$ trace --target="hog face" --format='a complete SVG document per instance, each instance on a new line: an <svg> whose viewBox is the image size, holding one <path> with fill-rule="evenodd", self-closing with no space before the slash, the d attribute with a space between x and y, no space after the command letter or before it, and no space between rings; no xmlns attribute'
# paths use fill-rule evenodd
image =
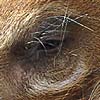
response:
<svg viewBox="0 0 100 100"><path fill-rule="evenodd" d="M89 100L87 99L94 100L98 100L100 92L99 80L100 72L100 13L100 2L97 0L92 1L86 0L70 0L72 1L64 0L7 0L0 0L0 99L3 100Z"/></svg>

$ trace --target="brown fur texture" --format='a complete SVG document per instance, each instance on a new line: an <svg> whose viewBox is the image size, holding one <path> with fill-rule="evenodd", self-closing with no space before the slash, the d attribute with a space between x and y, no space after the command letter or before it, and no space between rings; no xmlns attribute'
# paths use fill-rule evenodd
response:
<svg viewBox="0 0 100 100"><path fill-rule="evenodd" d="M0 0L0 100L99 100L100 98L100 0ZM31 52L27 52L24 48L25 43L32 39L31 33L33 33L37 30L39 25L43 21L47 18L53 16L61 16L66 14L66 8L68 8L67 15L75 17L81 16L86 14L87 16L83 17L79 22L83 25L88 27L92 29L93 31L87 29L76 24L74 25L70 25L70 29L71 33L69 34L73 41L69 40L63 44L65 44L61 51L61 54L55 59L56 54L52 54L52 56L43 56L36 60L36 56L35 54L30 57L25 57Z"/></svg>

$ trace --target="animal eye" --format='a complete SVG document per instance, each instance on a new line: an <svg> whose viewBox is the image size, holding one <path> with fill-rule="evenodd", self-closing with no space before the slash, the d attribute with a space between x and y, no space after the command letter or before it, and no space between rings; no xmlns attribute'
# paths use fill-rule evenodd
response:
<svg viewBox="0 0 100 100"><path fill-rule="evenodd" d="M51 40L47 40L43 42L44 48L41 44L38 48L38 50L44 50L44 49L48 51L50 50L54 50L57 49L57 48L60 44L61 41L60 40L52 39Z"/></svg>
<svg viewBox="0 0 100 100"><path fill-rule="evenodd" d="M47 52L51 51L51 53L58 50L59 48L60 47L64 45L61 45L67 43L63 41L67 41L70 44L69 38L70 34L72 31L73 30L75 31L75 27L74 29L72 29L74 24L74 26L79 26L88 30L92 31L93 30L84 25L78 22L79 19L83 17L70 18L72 17L62 16L52 16L54 17L49 17L42 22L39 26L37 30L37 31L32 33L32 40L27 43L26 48L32 51L33 52L40 51L38 52L43 51ZM70 37L74 37L76 36L72 36Z"/></svg>
<svg viewBox="0 0 100 100"><path fill-rule="evenodd" d="M33 38L31 42L30 40L27 44L27 47L25 48L30 49L34 48L33 49L34 53L36 49L36 51L43 51L47 52L52 51L52 52L58 50L58 49L60 45L65 39L67 33L69 33L65 30L64 26L63 28L64 25L65 27L65 22L64 24L63 21L63 17L54 16L56 17L52 17L48 18L40 24L40 25L37 32L32 33L33 37L32 35ZM62 27L62 24L63 22L63 25Z"/></svg>

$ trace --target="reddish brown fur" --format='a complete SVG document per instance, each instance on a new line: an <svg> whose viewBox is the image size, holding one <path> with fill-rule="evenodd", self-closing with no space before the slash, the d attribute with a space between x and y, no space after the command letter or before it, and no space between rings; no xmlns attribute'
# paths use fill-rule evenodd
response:
<svg viewBox="0 0 100 100"><path fill-rule="evenodd" d="M45 0L0 0L0 100L99 100L100 98L98 95L100 95L100 58L100 0ZM88 14L89 18L85 17L82 21L83 24L94 30L94 33L88 30L79 26L71 27L72 32L72 36L75 40L74 43L69 43L69 46L64 48L61 56L57 58L55 67L53 67L53 58L51 57L46 58L45 57L45 61L41 61L35 62L35 60L29 61L29 58L25 59L24 56L23 47L24 43L25 43L31 39L30 33L35 31L38 27L41 22L46 18L50 16L56 16L65 15L66 7L68 7L68 13L71 13L71 16L75 16L84 14ZM79 74L72 74L79 70L81 69ZM71 76L75 78L75 80L71 79L70 80ZM67 63L67 58L71 59ZM67 80L72 81L67 84ZM46 60L46 65L43 64ZM55 81L52 84L51 80Z"/></svg>

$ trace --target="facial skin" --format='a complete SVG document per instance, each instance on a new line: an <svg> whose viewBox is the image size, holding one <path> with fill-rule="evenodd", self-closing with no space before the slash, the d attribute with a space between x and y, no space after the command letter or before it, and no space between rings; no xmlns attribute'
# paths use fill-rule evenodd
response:
<svg viewBox="0 0 100 100"><path fill-rule="evenodd" d="M0 100L99 100L100 88L100 48L100 0L68 0L70 1L64 0L0 0ZM53 17L56 16L62 16L73 19L65 25L64 30L66 32L62 32L62 28L60 29L65 39L62 43L60 50L54 50L51 45L48 46L52 48L47 49L47 55L43 46L44 42L40 43L39 39L35 33L40 29L40 25L44 22L46 22L47 18ZM26 44L33 41L33 39L41 44L39 45L40 49L37 48L37 43L35 46L33 45L28 49ZM47 32L47 36L51 38L54 41L51 43L55 43L56 36L50 36ZM62 41L62 37L58 36L58 40L61 38ZM44 46L47 48L47 45Z"/></svg>

